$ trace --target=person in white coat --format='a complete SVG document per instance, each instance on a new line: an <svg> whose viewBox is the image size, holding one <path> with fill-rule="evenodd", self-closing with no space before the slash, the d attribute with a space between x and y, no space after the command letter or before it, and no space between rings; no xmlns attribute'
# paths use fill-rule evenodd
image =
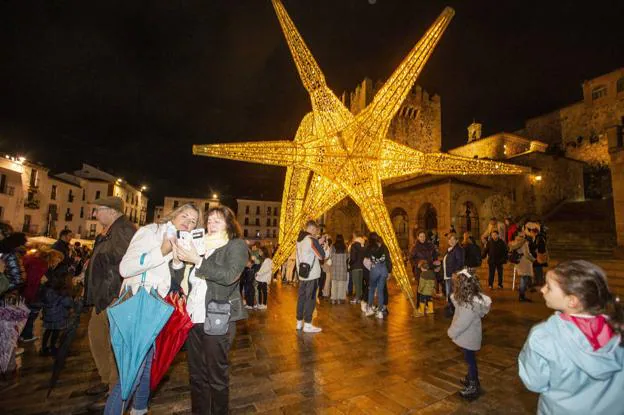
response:
<svg viewBox="0 0 624 415"><path fill-rule="evenodd" d="M142 227L134 235L119 267L120 273L124 279L120 295L129 287L135 294L143 283L147 290L155 289L160 296L165 297L170 290L172 283L170 264L175 269L183 268L184 264L178 260L172 262L176 247L176 231L190 231L195 229L199 221L199 211L193 204L185 204L165 216L162 221ZM138 376L139 381L134 393L132 415L142 415L147 413L150 393L150 380L151 364L154 351L153 346L148 353L142 371ZM114 387L106 402L105 414L118 414L122 412L121 386L119 381ZM142 274L145 274L145 281L142 283Z"/></svg>
<svg viewBox="0 0 624 415"><path fill-rule="evenodd" d="M266 310L267 306L268 286L271 281L272 275L272 269L273 263L270 257L269 251L267 247L261 247L262 257L262 262L260 267L256 274L255 278L257 282L258 298L258 309L262 310Z"/></svg>
<svg viewBox="0 0 624 415"><path fill-rule="evenodd" d="M162 218L159 222L144 226L138 230L131 241L127 251L120 264L120 273L124 280L122 284L122 292L129 286L135 294L141 284L142 274L146 272L145 286L148 290L152 288L156 289L161 297L165 297L170 290L178 292L183 291L180 285L181 281L172 281L169 265L173 258L173 252L176 239L176 231L192 231L197 227L200 221L199 209L190 203L181 206ZM171 265L176 269L185 266L181 263Z"/></svg>

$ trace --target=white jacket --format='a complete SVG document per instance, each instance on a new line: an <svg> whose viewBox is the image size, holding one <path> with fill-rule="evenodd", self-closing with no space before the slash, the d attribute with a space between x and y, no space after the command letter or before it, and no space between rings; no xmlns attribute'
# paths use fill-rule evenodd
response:
<svg viewBox="0 0 624 415"><path fill-rule="evenodd" d="M160 296L164 297L168 294L171 284L171 274L169 268L169 263L174 255L170 252L167 256L162 256L161 249L163 238L167 228L166 224L151 224L140 228L135 234L120 264L120 273L124 280L122 284L122 292L128 285L135 294L141 284L142 273L146 271L145 287L149 290L154 287L158 292ZM145 254L143 265L140 264L140 257ZM177 268L181 268L185 265L181 263Z"/></svg>
<svg viewBox="0 0 624 415"><path fill-rule="evenodd" d="M266 258L262 263L261 267L257 272L255 277L256 281L266 283L270 283L272 276L272 268L273 264L271 258Z"/></svg>

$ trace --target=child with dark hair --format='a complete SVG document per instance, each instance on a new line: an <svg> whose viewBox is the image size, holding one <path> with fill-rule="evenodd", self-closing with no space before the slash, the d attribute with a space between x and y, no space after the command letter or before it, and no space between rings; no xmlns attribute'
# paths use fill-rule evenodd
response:
<svg viewBox="0 0 624 415"><path fill-rule="evenodd" d="M261 247L261 265L256 274L255 279L257 283L258 299L258 309L263 310L267 310L268 285L271 281L273 263L269 251L267 247Z"/></svg>
<svg viewBox="0 0 624 415"><path fill-rule="evenodd" d="M253 309L255 304L255 298L254 277L255 279L254 261L250 256L242 273L240 280L242 294L244 295L245 305L245 309Z"/></svg>
<svg viewBox="0 0 624 415"><path fill-rule="evenodd" d="M67 327L70 309L74 307L74 302L72 298L72 275L68 274L62 278L58 278L51 280L43 286L42 300L43 308L43 324L44 330L42 342L41 354L45 356L55 355L57 350L57 344L61 331Z"/></svg>
<svg viewBox="0 0 624 415"><path fill-rule="evenodd" d="M519 374L526 387L533 392L540 393L537 413L594 414L624 414L622 395L624 388L624 350L622 333L624 329L624 308L619 299L610 291L604 270L593 264L582 260L562 262L546 274L546 283L541 289L547 307L557 311L548 320L533 327L519 357Z"/></svg>
<svg viewBox="0 0 624 415"><path fill-rule="evenodd" d="M468 374L461 382L465 387L459 394L466 399L476 399L480 393L480 385L476 357L476 351L480 350L482 341L482 326L481 319L489 312L491 305L491 298L481 292L480 286L476 274L469 268L465 268L457 272L453 293L450 298L455 308L453 319L447 333L454 343L461 347L469 369Z"/></svg>

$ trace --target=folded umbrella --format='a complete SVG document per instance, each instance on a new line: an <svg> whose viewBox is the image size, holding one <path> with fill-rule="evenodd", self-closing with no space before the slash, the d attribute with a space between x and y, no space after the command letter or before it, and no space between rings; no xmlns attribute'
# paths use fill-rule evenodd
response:
<svg viewBox="0 0 624 415"><path fill-rule="evenodd" d="M176 355L184 344L193 325L192 321L186 310L186 301L177 294L170 294L164 299L175 308L167 323L158 336L156 340L156 347L151 367L150 390L154 391L171 365Z"/></svg>
<svg viewBox="0 0 624 415"><path fill-rule="evenodd" d="M117 363L123 401L127 401L130 396L138 374L148 352L160 332L174 311L174 307L163 300L153 288L149 293L143 284L134 295L125 301L121 298L107 310L110 326L111 342ZM142 284L145 280L145 273L143 273ZM141 258L141 264L144 259L144 254Z"/></svg>

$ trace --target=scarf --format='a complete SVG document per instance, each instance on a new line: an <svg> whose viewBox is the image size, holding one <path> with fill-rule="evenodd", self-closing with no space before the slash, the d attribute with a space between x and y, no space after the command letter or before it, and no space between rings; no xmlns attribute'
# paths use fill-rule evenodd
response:
<svg viewBox="0 0 624 415"><path fill-rule="evenodd" d="M608 325L606 317L604 315L590 316L582 316L570 315L563 313L558 314L562 320L572 322L585 336L591 345L594 351L599 349L609 342L613 335L613 329Z"/></svg>

